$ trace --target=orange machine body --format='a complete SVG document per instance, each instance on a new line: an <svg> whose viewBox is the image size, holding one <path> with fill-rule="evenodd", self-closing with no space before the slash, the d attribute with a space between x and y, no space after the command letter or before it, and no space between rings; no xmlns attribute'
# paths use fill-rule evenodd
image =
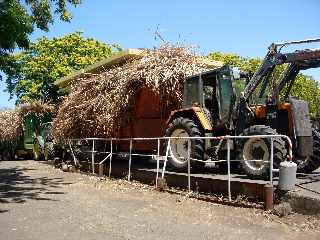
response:
<svg viewBox="0 0 320 240"><path fill-rule="evenodd" d="M160 100L160 96L156 92L151 89L147 88L141 88L136 96L133 112L132 118L130 122L124 126L120 128L119 134L119 138L153 138L157 137L164 136L166 125L166 121L171 111L164 108ZM157 150L157 140L149 141L139 140L141 141L133 141L133 150L136 151L150 152L156 150ZM128 141L122 141L118 143L119 151L128 151L129 145Z"/></svg>
<svg viewBox="0 0 320 240"><path fill-rule="evenodd" d="M293 120L292 111L290 103L287 102L277 103L278 109L278 110L285 113L286 111L288 119L288 120L286 124L288 124L288 132L284 132L281 134L285 134L291 136L293 135ZM255 116L256 118L261 121L266 118L266 106L262 105L259 105L252 108L253 112L254 110Z"/></svg>

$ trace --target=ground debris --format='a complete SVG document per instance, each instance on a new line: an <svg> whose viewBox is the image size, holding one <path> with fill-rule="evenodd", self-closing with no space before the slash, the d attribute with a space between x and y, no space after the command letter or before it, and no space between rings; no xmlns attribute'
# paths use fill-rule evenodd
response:
<svg viewBox="0 0 320 240"><path fill-rule="evenodd" d="M274 208L273 213L278 216L281 217L287 216L292 213L292 208L290 204L291 203L285 202L278 204L274 206Z"/></svg>

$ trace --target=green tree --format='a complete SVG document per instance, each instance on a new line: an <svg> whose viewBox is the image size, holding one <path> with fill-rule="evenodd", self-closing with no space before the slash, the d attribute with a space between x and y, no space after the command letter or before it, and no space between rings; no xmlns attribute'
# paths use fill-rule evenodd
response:
<svg viewBox="0 0 320 240"><path fill-rule="evenodd" d="M115 51L121 50L118 45L109 45L90 38L83 38L81 32L76 32L60 38L49 39L44 37L40 39L36 42L31 44L29 48L17 54L7 56L6 65L3 70L7 77L6 81L7 89L11 96L16 95L18 102L39 99L46 101L52 101L54 102L58 100L58 90L53 82L60 78L69 74L72 72L83 68L109 56Z"/></svg>
<svg viewBox="0 0 320 240"><path fill-rule="evenodd" d="M309 104L310 112L312 116L320 116L320 88L318 83L316 80L309 76L299 73L296 78L295 83L291 91L291 95L295 96L308 102ZM226 64L228 64L232 66L237 67L241 70L248 72L254 73L262 62L262 60L258 58L242 57L235 54L217 52L213 52L208 55L211 60L221 61ZM284 70L285 65L279 65L276 69L273 77L277 80Z"/></svg>
<svg viewBox="0 0 320 240"><path fill-rule="evenodd" d="M28 47L29 43L29 37L36 27L44 31L48 31L49 25L53 23L54 18L54 14L59 14L61 21L70 21L71 17L72 17L70 13L67 9L67 5L77 6L81 1L79 0L24 0L26 1L18 0L0 0L0 66L5 64L4 60L1 56L5 55L17 47L22 48Z"/></svg>
<svg viewBox="0 0 320 240"><path fill-rule="evenodd" d="M241 70L248 72L254 73L259 66L262 60L258 58L254 58L242 57L235 54L229 53L213 52L208 55L210 59L223 62L225 64L231 65L232 66L237 67Z"/></svg>

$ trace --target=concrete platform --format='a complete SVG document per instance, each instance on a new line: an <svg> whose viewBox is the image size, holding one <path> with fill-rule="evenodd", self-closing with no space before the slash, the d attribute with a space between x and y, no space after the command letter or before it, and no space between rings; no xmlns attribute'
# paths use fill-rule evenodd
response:
<svg viewBox="0 0 320 240"><path fill-rule="evenodd" d="M228 177L227 173L222 174L216 169L207 169L206 171L194 173L191 173L190 179L191 186L191 190L201 193L228 196ZM245 175L237 174L231 174L231 194L233 199L237 198L239 195L244 196L250 201L255 202L262 202L264 198L264 186L268 181L248 179ZM156 175L156 164L148 162L142 165L141 162L133 161L131 171L131 179L145 183L155 185ZM184 172L177 172L166 170L165 175L165 179L168 187L171 187L188 190L188 174ZM119 177L124 178L128 176L128 161L124 160L112 161L112 177ZM108 163L103 166L103 173L108 175L109 169L109 165ZM96 166L95 173L99 172L98 166ZM159 176L160 178L162 169L160 167Z"/></svg>
<svg viewBox="0 0 320 240"><path fill-rule="evenodd" d="M319 169L311 174L297 174L297 178L296 191L295 189L296 194L302 194L305 196L313 198L316 198L320 200L320 169Z"/></svg>
<svg viewBox="0 0 320 240"><path fill-rule="evenodd" d="M295 190L290 192L287 196L291 206L295 212L306 214L320 214L320 169L319 169L311 174L297 174L297 182Z"/></svg>

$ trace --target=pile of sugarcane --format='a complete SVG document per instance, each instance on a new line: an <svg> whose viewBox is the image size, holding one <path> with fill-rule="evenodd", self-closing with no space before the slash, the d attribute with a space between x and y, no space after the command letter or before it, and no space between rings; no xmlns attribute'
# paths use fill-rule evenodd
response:
<svg viewBox="0 0 320 240"><path fill-rule="evenodd" d="M22 119L18 112L14 110L7 110L3 111L0 111L0 141L14 141L18 139L21 136L22 132Z"/></svg>
<svg viewBox="0 0 320 240"><path fill-rule="evenodd" d="M23 120L27 115L32 114L36 117L42 117L44 113L49 113L53 112L53 106L49 104L39 100L35 100L30 102L18 105L15 109L10 110L0 111L0 141L17 141L22 134L23 130Z"/></svg>
<svg viewBox="0 0 320 240"><path fill-rule="evenodd" d="M34 100L18 105L18 106L16 109L16 110L23 119L26 116L31 114L35 116L36 117L43 117L44 114L49 113L53 113L54 111L54 105L50 104L40 100Z"/></svg>
<svg viewBox="0 0 320 240"><path fill-rule="evenodd" d="M142 58L131 60L122 65L115 66L98 74L89 74L82 76L75 80L69 95L63 101L59 108L58 113L54 121L54 133L56 137L72 138L79 137L105 137L116 136L117 130L131 120L136 94L140 88L145 87L151 89L160 95L162 103L169 109L175 109L180 107L182 102L183 84L185 77L207 70L208 66L198 57L192 53L192 49L181 47L174 47L166 45L154 50L146 50Z"/></svg>

